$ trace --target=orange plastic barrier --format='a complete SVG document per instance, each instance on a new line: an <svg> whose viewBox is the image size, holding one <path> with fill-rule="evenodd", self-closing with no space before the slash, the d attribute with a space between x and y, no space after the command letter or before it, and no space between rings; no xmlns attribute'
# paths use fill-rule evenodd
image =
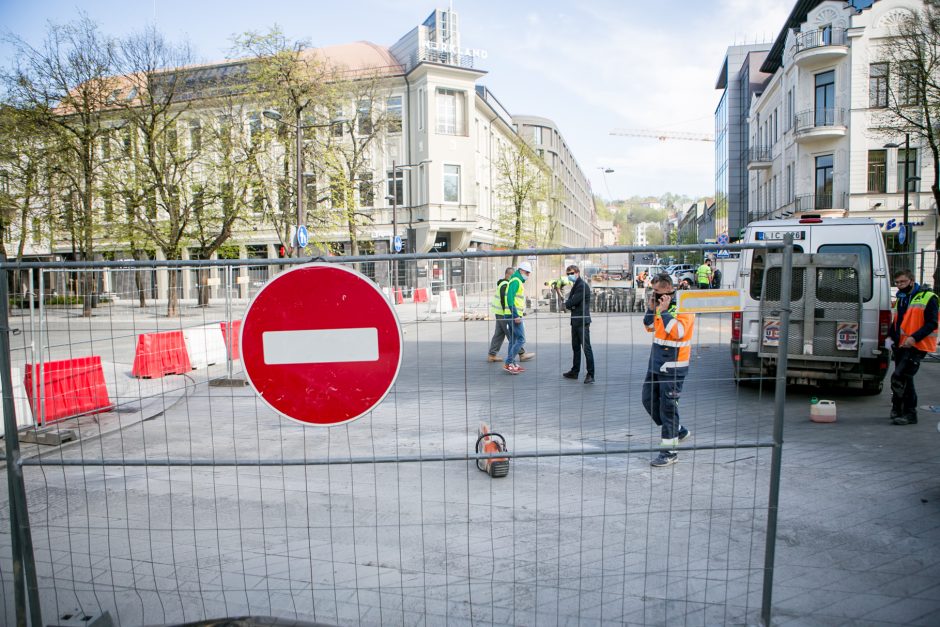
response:
<svg viewBox="0 0 940 627"><path fill-rule="evenodd" d="M451 303L452 308L455 310L459 310L459 303L456 289L450 289L449 292L449 296Z"/></svg>
<svg viewBox="0 0 940 627"><path fill-rule="evenodd" d="M240 359L240 348L239 341L241 325L241 320L236 320L231 323L233 330L230 341L229 339L228 326L229 326L227 322L221 322L221 328L226 347L232 360Z"/></svg>
<svg viewBox="0 0 940 627"><path fill-rule="evenodd" d="M43 422L47 423L78 415L99 413L110 410L113 406L110 402L100 357L94 356L81 358L49 362L42 364L27 364L24 384L34 416L40 419L40 393L41 393L44 418ZM40 389L38 378L42 376L42 389Z"/></svg>
<svg viewBox="0 0 940 627"><path fill-rule="evenodd" d="M396 304L403 304L404 300L403 295L403 289L399 288L395 290L395 300Z"/></svg>
<svg viewBox="0 0 940 627"><path fill-rule="evenodd" d="M413 302L416 303L424 302L428 302L428 292L427 288L416 288L414 291Z"/></svg>
<svg viewBox="0 0 940 627"><path fill-rule="evenodd" d="M139 335L132 371L132 376L140 378L158 378L170 374L183 374L192 370L182 331L171 331L161 333L143 334Z"/></svg>

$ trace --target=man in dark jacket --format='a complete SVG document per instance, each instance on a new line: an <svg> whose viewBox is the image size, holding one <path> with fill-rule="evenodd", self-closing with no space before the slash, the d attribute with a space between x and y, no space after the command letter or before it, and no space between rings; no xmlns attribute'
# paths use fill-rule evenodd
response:
<svg viewBox="0 0 940 627"><path fill-rule="evenodd" d="M575 265L569 265L566 270L567 277L573 284L568 297L565 302L565 308L571 312L571 331L573 355L573 364L570 371L563 373L563 377L571 379L578 379L580 371L582 348L584 353L586 364L585 384L593 384L595 372L593 351L590 340L590 329L591 319L590 315L591 293L590 287L580 276L579 268Z"/></svg>

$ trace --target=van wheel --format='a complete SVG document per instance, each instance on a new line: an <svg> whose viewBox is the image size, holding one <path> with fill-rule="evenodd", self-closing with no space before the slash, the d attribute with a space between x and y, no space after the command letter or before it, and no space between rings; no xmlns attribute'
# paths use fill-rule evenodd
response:
<svg viewBox="0 0 940 627"><path fill-rule="evenodd" d="M862 395L871 396L878 395L882 393L883 387L883 381L867 381L863 383L861 391Z"/></svg>

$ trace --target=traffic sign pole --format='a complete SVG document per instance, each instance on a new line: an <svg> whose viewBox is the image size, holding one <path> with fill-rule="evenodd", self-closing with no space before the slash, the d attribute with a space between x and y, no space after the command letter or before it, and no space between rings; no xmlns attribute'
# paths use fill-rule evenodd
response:
<svg viewBox="0 0 940 627"><path fill-rule="evenodd" d="M377 285L359 272L334 264L316 263L293 268L275 277L256 294L245 313L241 331L242 360L248 380L262 400L274 410L288 418L309 425L331 426L351 422L371 411L384 399L394 383L400 368L403 344L400 324L394 309Z"/></svg>

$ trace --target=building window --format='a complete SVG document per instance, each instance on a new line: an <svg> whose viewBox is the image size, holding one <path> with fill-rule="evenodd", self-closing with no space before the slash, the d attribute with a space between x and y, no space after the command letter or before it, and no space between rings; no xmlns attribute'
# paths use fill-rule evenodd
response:
<svg viewBox="0 0 940 627"><path fill-rule="evenodd" d="M102 193L103 209L103 221L106 223L111 223L114 219L113 199L111 193L107 191Z"/></svg>
<svg viewBox="0 0 940 627"><path fill-rule="evenodd" d="M132 152L132 129L128 126L123 129L122 134L122 149L125 157L130 157Z"/></svg>
<svg viewBox="0 0 940 627"><path fill-rule="evenodd" d="M898 70L899 74L898 97L898 103L903 106L912 105L917 105L920 103L918 79L919 75L916 61L905 62L900 64Z"/></svg>
<svg viewBox="0 0 940 627"><path fill-rule="evenodd" d="M168 124L166 131L166 142L167 150L172 154L176 154L178 151L178 134L175 121Z"/></svg>
<svg viewBox="0 0 940 627"><path fill-rule="evenodd" d="M785 182L786 188L785 192L786 203L789 203L793 201L793 167L790 163L786 167L786 178Z"/></svg>
<svg viewBox="0 0 940 627"><path fill-rule="evenodd" d="M790 130L793 125L794 115L795 113L794 106L793 89L787 91L787 105L786 114L785 118L786 130Z"/></svg>
<svg viewBox="0 0 940 627"><path fill-rule="evenodd" d="M424 130L426 113L425 91L423 88L418 90L418 97L417 101L418 107L418 113L417 122L419 130Z"/></svg>
<svg viewBox="0 0 940 627"><path fill-rule="evenodd" d="M815 180L815 209L831 209L833 197L833 154L817 156L815 162L816 173Z"/></svg>
<svg viewBox="0 0 940 627"><path fill-rule="evenodd" d="M101 153L101 157L104 161L111 158L111 141L110 132L105 132L100 140Z"/></svg>
<svg viewBox="0 0 940 627"><path fill-rule="evenodd" d="M444 202L449 202L456 203L460 202L459 190L460 188L460 165L444 165L443 167L443 180Z"/></svg>
<svg viewBox="0 0 940 627"><path fill-rule="evenodd" d="M539 145L543 143L543 127L539 126L533 126L533 140L535 144Z"/></svg>
<svg viewBox="0 0 940 627"><path fill-rule="evenodd" d="M868 184L867 191L870 193L885 193L887 188L886 183L886 150L868 150Z"/></svg>
<svg viewBox="0 0 940 627"><path fill-rule="evenodd" d="M832 126L835 122L835 100L834 71L832 70L815 75L815 126Z"/></svg>
<svg viewBox="0 0 940 627"><path fill-rule="evenodd" d="M777 142L779 134L778 133L779 128L778 127L778 110L776 107L773 112L772 122L773 132L773 141L774 145Z"/></svg>
<svg viewBox="0 0 940 627"><path fill-rule="evenodd" d="M201 151L202 147L201 143L202 141L202 135L201 122L198 120L192 120L190 123L190 149L192 153L197 153Z"/></svg>
<svg viewBox="0 0 940 627"><path fill-rule="evenodd" d="M344 120L344 113L342 107L335 107L332 118L333 121L330 126L330 132L332 137L342 137L344 133L343 122L336 122L336 120Z"/></svg>
<svg viewBox="0 0 940 627"><path fill-rule="evenodd" d="M305 173L303 176L304 200L304 207L310 211L315 211L319 200L317 196L317 192L316 175L309 173Z"/></svg>
<svg viewBox="0 0 940 627"><path fill-rule="evenodd" d="M908 178L917 176L917 149L911 149L907 152L904 148L898 150L898 154L897 158L898 162L898 179L897 191L902 192L904 189L903 185L905 178L905 160L907 163L907 174ZM917 191L917 181L908 181L908 191Z"/></svg>
<svg viewBox="0 0 940 627"><path fill-rule="evenodd" d="M373 127L372 122L372 103L368 100L360 100L357 109L357 131L359 135L366 136L371 135Z"/></svg>
<svg viewBox="0 0 940 627"><path fill-rule="evenodd" d="M374 198L375 196L373 184L373 176L371 172L362 172L358 178L358 185L360 206L365 207L370 207L374 206Z"/></svg>
<svg viewBox="0 0 940 627"><path fill-rule="evenodd" d="M256 182L252 184L252 197L251 208L253 213L258 216L262 215L264 210L264 194L261 183Z"/></svg>
<svg viewBox="0 0 940 627"><path fill-rule="evenodd" d="M401 206L403 204L403 190L404 170L387 170L387 195L394 197L394 204Z"/></svg>
<svg viewBox="0 0 940 627"><path fill-rule="evenodd" d="M388 98L386 102L387 124L388 133L398 133L402 131L402 96L394 96Z"/></svg>
<svg viewBox="0 0 940 627"><path fill-rule="evenodd" d="M464 93L453 89L438 88L436 93L437 99L437 115L436 130L438 134L457 135L464 135Z"/></svg>
<svg viewBox="0 0 940 627"><path fill-rule="evenodd" d="M872 108L884 108L888 106L888 95L889 63L870 63L869 84L869 106Z"/></svg>

